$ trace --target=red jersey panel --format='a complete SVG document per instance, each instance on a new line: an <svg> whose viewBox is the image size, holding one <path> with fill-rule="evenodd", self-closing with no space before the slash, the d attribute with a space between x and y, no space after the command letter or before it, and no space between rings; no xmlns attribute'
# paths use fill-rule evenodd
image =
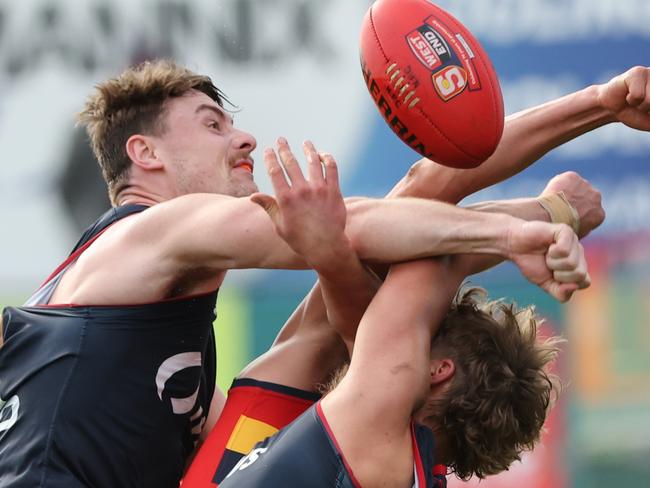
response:
<svg viewBox="0 0 650 488"><path fill-rule="evenodd" d="M216 488L232 469L257 443L274 434L292 422L316 402L320 398L319 394L272 383L259 381L248 378L234 380L228 394L227 400L220 418L197 454L181 483L182 488Z"/></svg>

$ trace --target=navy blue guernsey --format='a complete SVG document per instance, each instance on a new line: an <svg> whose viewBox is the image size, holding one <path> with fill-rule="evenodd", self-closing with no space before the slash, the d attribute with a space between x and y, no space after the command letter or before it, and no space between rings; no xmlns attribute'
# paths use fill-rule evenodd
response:
<svg viewBox="0 0 650 488"><path fill-rule="evenodd" d="M86 232L67 261L58 269L23 307L7 308L3 311L4 344L0 349L0 487L7 488L66 487L121 488L176 487L207 415L214 388L216 356L212 326L217 293L141 305L109 306L47 306L50 295L67 267L108 225L147 207L131 205L110 210Z"/></svg>
<svg viewBox="0 0 650 488"><path fill-rule="evenodd" d="M261 488L272 487L295 488L361 488L338 445L336 440L329 427L318 402L292 423L276 434L257 444L249 454L241 460L219 486L219 488ZM423 426L414 425L412 432L414 458L414 488L446 488L445 467L434 464L434 440L432 432Z"/></svg>

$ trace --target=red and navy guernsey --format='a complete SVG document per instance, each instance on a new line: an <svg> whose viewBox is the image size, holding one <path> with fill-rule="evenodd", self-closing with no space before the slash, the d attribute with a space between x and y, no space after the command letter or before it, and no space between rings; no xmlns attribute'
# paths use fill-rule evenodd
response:
<svg viewBox="0 0 650 488"><path fill-rule="evenodd" d="M338 445L318 402L292 423L274 435L257 444L249 454L240 461L220 484L218 488L261 488L272 487L295 488L361 488ZM413 424L412 433L414 460L414 488L446 488L445 467L434 463L434 450L435 444L432 431L423 426Z"/></svg>
<svg viewBox="0 0 650 488"><path fill-rule="evenodd" d="M122 488L160 488L177 486L207 414L214 389L216 362L213 329L217 293L139 305L109 306L47 305L53 290L68 266L111 224L129 215L146 210L144 206L130 205L111 209L86 231L66 262L54 272L24 307L8 307L3 312L4 344L0 349L0 486L7 488L65 487Z"/></svg>

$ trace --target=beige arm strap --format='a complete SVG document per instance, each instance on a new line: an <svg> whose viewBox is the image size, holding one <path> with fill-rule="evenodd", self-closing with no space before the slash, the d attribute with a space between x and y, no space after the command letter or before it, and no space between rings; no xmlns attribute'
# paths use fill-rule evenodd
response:
<svg viewBox="0 0 650 488"><path fill-rule="evenodd" d="M577 211L569 202L564 192L560 191L561 192L552 193L541 196L537 199L541 206L546 210L550 217L552 223L564 223L570 226L577 234L580 227L580 218Z"/></svg>

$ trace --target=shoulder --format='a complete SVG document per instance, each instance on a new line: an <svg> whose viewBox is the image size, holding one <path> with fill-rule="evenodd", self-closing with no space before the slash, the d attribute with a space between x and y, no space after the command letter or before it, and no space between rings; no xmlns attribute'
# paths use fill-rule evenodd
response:
<svg viewBox="0 0 650 488"><path fill-rule="evenodd" d="M407 486L413 472L412 435L409 419L405 419L402 429L387 425L367 403L362 392L357 395L342 394L336 395L338 387L321 401L321 420L338 449L349 465L349 469L363 486L377 486L388 481L388 486Z"/></svg>

